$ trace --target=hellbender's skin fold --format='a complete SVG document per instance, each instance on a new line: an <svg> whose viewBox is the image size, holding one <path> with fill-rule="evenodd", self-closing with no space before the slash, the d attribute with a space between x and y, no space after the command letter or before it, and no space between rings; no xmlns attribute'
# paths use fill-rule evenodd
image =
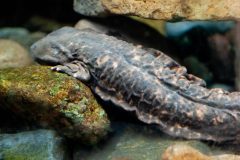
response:
<svg viewBox="0 0 240 160"><path fill-rule="evenodd" d="M79 30L69 27L65 27L53 32L41 40L35 43L31 48L34 58L38 61L47 64L55 64L56 66L51 69L68 74L86 82L92 89L97 94L104 100L109 100L128 111L135 111L138 119L146 123L158 125L162 131L173 136L195 139L210 140L219 142L230 141L239 142L240 130L240 93L236 92L230 93L220 89L207 89L203 80L187 73L186 68L180 65L172 59L161 52L153 49L145 49L141 47L133 45L110 36L88 30Z"/></svg>

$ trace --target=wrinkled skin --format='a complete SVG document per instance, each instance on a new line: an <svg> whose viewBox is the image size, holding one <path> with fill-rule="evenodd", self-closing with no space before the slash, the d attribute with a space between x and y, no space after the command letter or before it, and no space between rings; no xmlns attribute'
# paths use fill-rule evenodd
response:
<svg viewBox="0 0 240 160"><path fill-rule="evenodd" d="M129 111L134 111L139 119L145 123L158 125L162 131L173 136L191 139L197 139L210 140L219 142L232 141L239 144L240 126L240 94L237 92L230 93L220 89L214 89L210 90L205 87L205 82L201 79L192 75L188 74L186 68L181 66L172 59L161 52L153 49L146 49L128 43L106 35L87 30L79 30L69 27L65 27L48 35L48 36L37 42L31 47L34 58L41 63L57 65L51 69L65 73L87 83L92 89L97 94L104 100L111 101L116 105L121 107Z"/></svg>

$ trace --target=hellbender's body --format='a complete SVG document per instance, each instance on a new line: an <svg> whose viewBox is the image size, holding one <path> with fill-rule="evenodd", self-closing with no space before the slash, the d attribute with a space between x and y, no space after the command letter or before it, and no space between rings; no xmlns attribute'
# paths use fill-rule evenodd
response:
<svg viewBox="0 0 240 160"><path fill-rule="evenodd" d="M157 124L162 131L174 136L196 139L211 140L220 142L225 141L233 141L238 142L240 133L240 94L237 92L231 93L218 89L209 90L205 88L205 82L193 75L187 74L186 69L178 64L173 60L159 51L151 49L145 49L103 34L85 30L79 30L69 27L65 27L52 33L32 46L32 51L36 60L49 64L60 64L52 69L66 73L86 82L92 89L97 94L104 100L110 100L115 104L127 110L136 112L138 118L145 123Z"/></svg>

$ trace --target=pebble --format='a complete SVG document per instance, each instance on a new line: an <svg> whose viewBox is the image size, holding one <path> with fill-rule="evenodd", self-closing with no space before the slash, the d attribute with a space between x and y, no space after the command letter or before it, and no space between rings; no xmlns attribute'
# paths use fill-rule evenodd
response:
<svg viewBox="0 0 240 160"><path fill-rule="evenodd" d="M31 65L33 62L31 57L28 51L22 46L18 43L12 40L0 39L0 69L7 68L17 68Z"/></svg>
<svg viewBox="0 0 240 160"><path fill-rule="evenodd" d="M0 39L7 39L15 41L22 45L27 49L36 41L46 36L46 33L42 32L34 32L32 33L27 30L28 29L17 27L7 27L3 28L0 28Z"/></svg>

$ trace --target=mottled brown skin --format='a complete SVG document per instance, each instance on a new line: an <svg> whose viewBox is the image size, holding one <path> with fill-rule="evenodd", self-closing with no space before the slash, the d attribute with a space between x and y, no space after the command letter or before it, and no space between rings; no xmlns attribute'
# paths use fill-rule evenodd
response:
<svg viewBox="0 0 240 160"><path fill-rule="evenodd" d="M240 93L236 92L230 93L220 89L214 89L210 90L205 87L205 82L201 79L192 75L188 74L186 68L181 66L172 59L161 52L153 49L146 49L128 43L106 35L87 30L79 30L69 27L65 27L48 35L48 36L37 42L32 47L32 52L36 60L48 64L59 64L51 69L73 76L80 80L85 81L92 89L96 93L104 100L108 100L128 111L134 111L139 119L144 122L150 124L157 124L163 132L167 133L173 136L182 137L190 139L199 139L217 141L217 142L230 141L239 142L240 128Z"/></svg>

